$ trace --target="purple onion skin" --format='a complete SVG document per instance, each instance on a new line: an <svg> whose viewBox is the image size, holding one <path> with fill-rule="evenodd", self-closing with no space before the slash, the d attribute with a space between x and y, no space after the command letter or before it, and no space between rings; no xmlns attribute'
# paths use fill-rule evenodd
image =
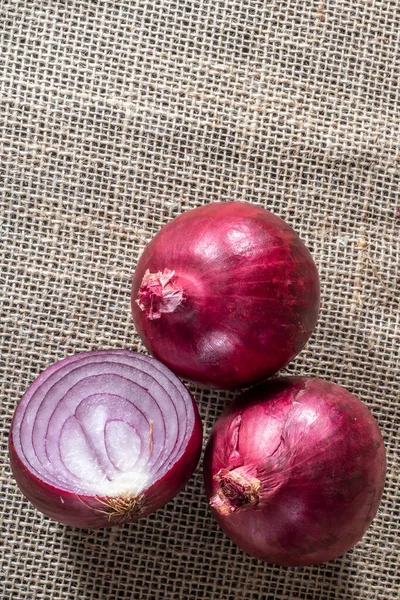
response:
<svg viewBox="0 0 400 600"><path fill-rule="evenodd" d="M63 524L78 528L91 529L107 528L127 522L132 522L145 517L162 507L179 493L184 487L192 475L200 459L202 438L202 423L199 415L196 410L196 419L192 434L184 454L164 476L145 491L145 499L139 514L127 519L123 514L119 520L117 513L110 513L104 505L110 500L105 497L97 497L72 493L52 486L37 477L25 467L15 450L11 432L9 438L9 454L12 471L20 489L25 497L43 514Z"/></svg>
<svg viewBox="0 0 400 600"><path fill-rule="evenodd" d="M109 518L102 503L105 499L97 499L91 496L79 495L52 486L37 477L23 464L15 450L11 433L9 439L9 452L11 468L19 487L23 494L31 503L36 508L45 515L63 524L81 528L95 529L109 526L115 524Z"/></svg>
<svg viewBox="0 0 400 600"><path fill-rule="evenodd" d="M11 469L18 485L25 497L43 514L63 524L80 528L94 529L110 527L143 518L154 512L171 500L181 491L192 475L200 458L203 434L201 421L197 406L191 394L173 374L169 373L169 380L172 385L178 384L184 389L188 403L188 409L193 414L193 424L181 454L162 476L156 480L139 494L133 496L113 497L77 493L50 483L36 474L24 463L15 445L14 431L18 406L11 424L8 446ZM33 395L46 383L46 378L56 373L59 368L72 363L79 367L79 360L92 357L106 360L108 355L121 356L122 360L130 356L143 361L147 364L156 365L157 361L136 353L122 350L88 352L68 357L49 366L28 388L27 393ZM165 377L168 370L162 365L157 364L158 377ZM147 371L152 377L154 373Z"/></svg>
<svg viewBox="0 0 400 600"><path fill-rule="evenodd" d="M231 540L247 553L266 562L286 566L308 566L332 560L344 554L360 540L377 512L384 488L386 464L385 450L379 427L367 407L357 398L341 387L323 380L303 377L288 377L273 380L245 393L228 407L216 423L207 445L204 460L204 477L207 496L218 524Z"/></svg>
<svg viewBox="0 0 400 600"><path fill-rule="evenodd" d="M269 377L289 363L302 349L312 333L318 318L320 297L318 272L310 253L292 228L281 219L263 208L243 202L212 203L186 212L163 227L147 246L138 263L132 282L132 313L136 328L148 351L180 376L215 389L236 389ZM150 288L146 283L146 271L157 284L157 275L173 270L174 276L165 290ZM183 294L181 300L167 297L174 290Z"/></svg>

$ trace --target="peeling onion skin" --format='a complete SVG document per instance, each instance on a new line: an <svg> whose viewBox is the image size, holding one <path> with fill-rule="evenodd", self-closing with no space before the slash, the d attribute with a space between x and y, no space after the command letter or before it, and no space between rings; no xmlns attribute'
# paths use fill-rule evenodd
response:
<svg viewBox="0 0 400 600"><path fill-rule="evenodd" d="M43 514L63 524L79 528L98 529L135 521L145 517L163 506L178 494L193 474L200 457L202 441L202 425L197 407L190 393L173 373L154 359L137 353L123 350L107 350L77 354L56 362L41 373L28 389L16 409L11 426L9 437L9 454L11 467L16 481L24 496ZM174 460L168 465L169 458L160 455L167 465L161 477L157 478L138 493L117 495L81 492L69 488L68 483L61 486L59 480L52 484L44 467L43 476L34 470L42 468L35 458L33 467L24 454L24 449L19 440L27 434L20 435L21 425L25 415L24 411L35 396L50 379L57 381L58 371L79 368L81 361L86 361L83 369L93 368L100 369L99 364L105 365L105 372L112 371L119 362L124 363L126 369L137 369L140 363L144 364L144 377L156 377L160 380L177 389L177 397L172 401L185 403L185 407L191 426L179 439L180 446ZM154 379L153 388L157 390L161 385ZM113 360L111 368L106 361ZM175 451L176 446L172 446L171 453ZM135 366L127 366L133 361ZM100 387L96 393L102 393ZM34 432L34 438L39 433ZM91 361L98 361L91 365ZM48 427L47 433L51 433Z"/></svg>
<svg viewBox="0 0 400 600"><path fill-rule="evenodd" d="M163 227L150 242L139 259L132 283L132 313L136 329L149 352L180 376L215 389L237 389L269 377L289 363L302 349L312 333L318 319L320 296L318 272L310 253L298 236L286 222L261 207L243 202L225 202L211 204L187 211Z"/></svg>
<svg viewBox="0 0 400 600"><path fill-rule="evenodd" d="M204 478L206 491L214 517L225 534L245 552L266 562L286 566L310 566L338 558L355 545L365 533L378 509L384 488L386 464L385 449L378 425L367 407L357 398L341 387L323 380L303 377L286 377L272 380L245 393L231 404L216 422L206 448L204 459Z"/></svg>

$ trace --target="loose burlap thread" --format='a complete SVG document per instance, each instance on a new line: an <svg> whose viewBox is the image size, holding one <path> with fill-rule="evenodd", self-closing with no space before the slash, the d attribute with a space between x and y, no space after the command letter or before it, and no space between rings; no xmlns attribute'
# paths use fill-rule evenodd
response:
<svg viewBox="0 0 400 600"><path fill-rule="evenodd" d="M392 600L399 598L399 406L399 299L400 61L400 6L397 0L314 1L238 0L24 0L3 0L0 7L0 56L1 358L2 538L0 596L6 600L176 600ZM184 491L161 510L139 523L93 532L64 527L39 514L22 496L11 475L7 454L7 435L15 405L31 381L51 362L78 351L121 347L144 351L132 323L129 304L130 282L139 254L158 229L181 212L212 201L242 200L264 206L289 221L311 250L321 273L322 305L319 323L308 345L285 371L323 377L348 387L369 406L382 428L388 455L387 483L380 510L363 540L342 558L313 568L287 569L263 563L244 554L221 533L209 512L203 493L200 467ZM214 393L191 385L205 425L205 437L232 394Z"/></svg>

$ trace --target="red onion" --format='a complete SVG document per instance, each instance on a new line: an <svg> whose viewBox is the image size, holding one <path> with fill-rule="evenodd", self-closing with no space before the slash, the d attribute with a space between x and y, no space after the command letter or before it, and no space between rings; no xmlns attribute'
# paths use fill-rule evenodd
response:
<svg viewBox="0 0 400 600"><path fill-rule="evenodd" d="M383 490L385 477L385 451L381 434L375 419L363 403L343 388L323 380L300 377L279 378L249 391L233 402L217 421L207 446L204 461L204 473L206 490L215 518L224 532L247 553L268 562L286 566L297 566L318 564L338 557L351 548L363 535L377 512Z"/></svg>
<svg viewBox="0 0 400 600"><path fill-rule="evenodd" d="M24 495L43 513L64 524L86 528L99 528L135 520L156 510L176 495L192 474L198 462L201 449L202 427L196 406L188 390L167 368L152 358L126 350L109 350L83 353L68 357L48 367L30 386L17 407L12 423L9 442L11 466L16 480Z"/></svg>
<svg viewBox="0 0 400 600"><path fill-rule="evenodd" d="M188 211L164 226L150 242L138 262L132 285L132 309L135 326L147 349L178 375L214 388L234 389L268 377L283 367L300 352L315 327L319 308L319 282L318 273L310 253L289 225L263 208L243 202L224 202L211 204Z"/></svg>

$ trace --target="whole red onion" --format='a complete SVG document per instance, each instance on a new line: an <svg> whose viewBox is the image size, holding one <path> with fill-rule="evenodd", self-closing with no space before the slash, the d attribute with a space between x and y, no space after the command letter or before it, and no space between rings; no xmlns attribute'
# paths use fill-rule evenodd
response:
<svg viewBox="0 0 400 600"><path fill-rule="evenodd" d="M137 265L132 284L132 309L135 326L147 349L178 375L214 388L234 389L270 376L283 367L300 352L314 329L319 312L319 281L317 269L308 250L288 224L263 208L243 202L224 202L211 204L187 211L163 227L147 246Z"/></svg>
<svg viewBox="0 0 400 600"><path fill-rule="evenodd" d="M12 470L22 493L43 513L64 524L87 528L106 527L143 517L159 508L176 495L192 474L199 460L202 438L202 426L196 406L189 392L174 374L156 360L134 352L119 350L109 350L83 353L68 357L50 366L32 383L18 405L12 422L9 440L9 451Z"/></svg>
<svg viewBox="0 0 400 600"><path fill-rule="evenodd" d="M339 557L353 546L363 535L376 513L381 499L385 478L385 451L381 434L375 419L363 403L343 388L323 380L300 377L288 377L274 380L249 391L233 402L216 422L207 446L204 461L204 474L206 490L215 518L224 532L247 553L268 562L286 566L313 565Z"/></svg>

